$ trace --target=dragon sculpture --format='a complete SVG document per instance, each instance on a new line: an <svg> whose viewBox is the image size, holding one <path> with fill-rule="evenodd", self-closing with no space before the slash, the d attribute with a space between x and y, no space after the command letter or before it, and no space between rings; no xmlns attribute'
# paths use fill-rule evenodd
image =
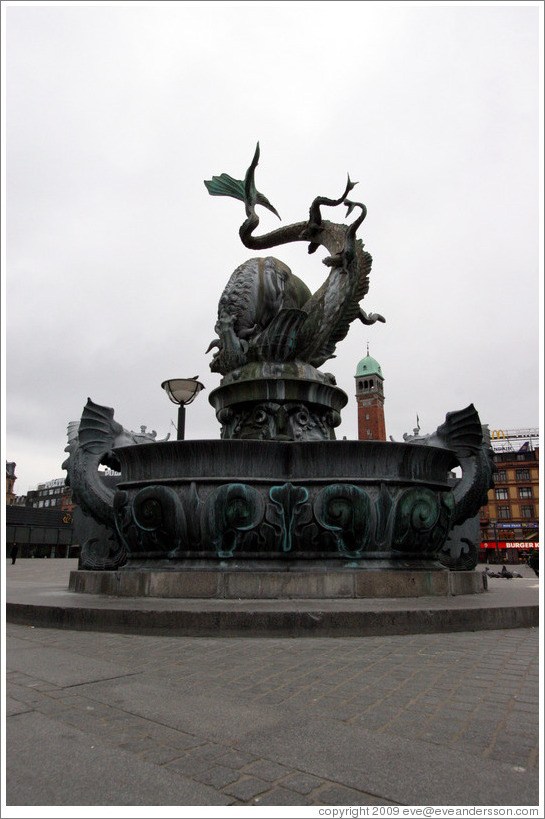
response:
<svg viewBox="0 0 545 819"><path fill-rule="evenodd" d="M218 347L210 366L212 371L226 374L250 362L305 362L316 368L334 356L336 345L346 336L351 322L358 319L367 325L386 320L380 314L368 314L358 305L368 291L372 258L356 234L367 213L365 205L346 198L357 183L348 180L343 194L337 200L319 196L311 204L308 221L291 224L260 236L253 235L259 223L255 205L264 206L280 218L276 210L256 188L254 178L260 154L259 142L243 182L224 173L204 182L211 195L232 197L244 201L247 218L238 231L243 244L250 249L263 250L293 242L308 242L308 253L314 253L321 245L331 254L322 261L330 270L329 277L314 294L284 263L273 257L250 259L234 271L220 299L215 329L218 336L211 343L207 351ZM321 213L322 206L336 207L341 205L347 206L347 217L357 207L360 212L354 222L348 226L324 220Z"/></svg>
<svg viewBox="0 0 545 819"><path fill-rule="evenodd" d="M76 533L82 544L80 568L95 569L114 569L122 565L126 559L125 551L114 535L116 529L114 513L115 478L108 483L98 471L101 464L115 471L120 471L120 464L113 450L117 447L156 442L156 432L146 433L144 427L137 433L126 429L114 420L114 409L96 404L89 397L79 422L69 422L67 429L68 444L64 451L69 454L61 467L68 473L64 483L71 488L73 498L82 514L75 515Z"/></svg>
<svg viewBox="0 0 545 819"><path fill-rule="evenodd" d="M329 359L355 319L367 325L386 320L380 314L364 312L359 304L368 291L372 260L356 233L366 216L366 205L348 198L355 185L349 178L340 198L315 197L307 219L256 237L258 204L279 215L255 185L255 172L259 159L259 142L243 182L224 174L204 182L211 195L232 197L244 202L246 217L238 232L245 247L258 251L293 242L306 242L310 253L323 246L329 254L323 261L330 273L314 294L283 262L272 256L249 259L232 273L219 303L211 369L225 376L209 397L222 427L222 441L139 446L156 442L156 433L130 432L114 420L114 410L88 400L80 421L68 424L68 457L63 464L78 509L77 534L82 547L80 569L118 570L127 561L132 569L142 561L229 558L237 547L240 558L295 554L330 554L357 559L388 553L392 560L439 559L449 568L473 568L477 556L467 522L474 518L492 483L493 462L488 441L473 404L448 416L433 435L404 436L407 446L368 442L317 450L315 442L332 441L348 396L336 386L333 376L317 369ZM321 209L346 205L347 215L359 211L350 225L323 220ZM105 477L97 471L101 463L125 475ZM457 461L463 476L458 482L447 473ZM376 453L367 462L364 450ZM271 442L260 449L257 440Z"/></svg>
<svg viewBox="0 0 545 819"><path fill-rule="evenodd" d="M496 468L494 463L488 427L481 425L478 413L473 404L461 410L447 413L445 420L432 434L420 435L419 425L414 431L414 435L403 435L406 443L450 449L455 452L462 470L462 477L453 488L453 495L455 502L455 514L449 536L440 555L441 562L449 568L470 570L477 565L479 527L477 522L475 534L473 520L482 505L486 503L488 490L494 487L493 476Z"/></svg>

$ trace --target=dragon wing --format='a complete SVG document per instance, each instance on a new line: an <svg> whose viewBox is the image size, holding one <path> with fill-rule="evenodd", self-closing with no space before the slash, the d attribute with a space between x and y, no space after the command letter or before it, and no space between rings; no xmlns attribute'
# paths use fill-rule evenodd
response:
<svg viewBox="0 0 545 819"><path fill-rule="evenodd" d="M210 195L217 196L228 196L252 205L258 204L268 209L280 219L279 214L266 197L256 190L253 180L254 171L259 159L259 143L257 143L256 149L252 163L247 173L244 181L235 179L224 172L219 176L213 176L211 180L205 180L204 183Z"/></svg>
<svg viewBox="0 0 545 819"><path fill-rule="evenodd" d="M83 411L79 428L79 442L82 447L95 455L102 455L113 447L116 438L123 432L123 428L114 418L114 409L95 404L89 397L87 403Z"/></svg>
<svg viewBox="0 0 545 819"><path fill-rule="evenodd" d="M443 441L445 446L453 450L461 457L468 457L481 451L483 440L483 431L478 413L473 404L461 410L447 413L444 423L436 429L436 436Z"/></svg>
<svg viewBox="0 0 545 819"><path fill-rule="evenodd" d="M70 452L74 449L78 442L79 421L70 421L67 426L67 446L64 451Z"/></svg>

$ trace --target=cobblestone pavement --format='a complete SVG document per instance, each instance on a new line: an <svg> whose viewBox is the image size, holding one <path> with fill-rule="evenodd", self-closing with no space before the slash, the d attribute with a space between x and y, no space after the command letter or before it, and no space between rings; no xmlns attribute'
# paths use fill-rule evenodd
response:
<svg viewBox="0 0 545 819"><path fill-rule="evenodd" d="M379 637L266 639L158 637L55 630L7 624L7 727L8 805L33 805L31 785L20 768L25 752L16 741L33 718L42 720L44 730L73 731L90 748L113 749L170 774L197 788L189 804L248 805L537 804L539 721L538 670L538 629L527 629ZM432 774L419 780L409 765L405 782L401 773L416 755ZM478 784L466 785L482 774L499 789L479 796ZM518 772L524 785L508 800L511 778ZM62 788L51 785L51 804L76 804L62 801ZM360 748L366 749L366 775L355 758ZM445 780L459 778L459 782L435 782L434 764ZM93 793L88 804L102 804Z"/></svg>

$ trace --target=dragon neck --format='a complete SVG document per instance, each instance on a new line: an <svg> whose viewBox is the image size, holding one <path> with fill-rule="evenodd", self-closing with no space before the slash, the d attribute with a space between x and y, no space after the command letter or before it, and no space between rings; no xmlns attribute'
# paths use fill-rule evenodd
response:
<svg viewBox="0 0 545 819"><path fill-rule="evenodd" d="M113 501L115 491L109 488L101 478L98 469L100 462L100 457L81 448L74 453L73 462L71 466L70 484L76 500L84 512L105 525L114 526Z"/></svg>
<svg viewBox="0 0 545 819"><path fill-rule="evenodd" d="M322 246L331 254L339 253L343 248L347 231L345 226L324 220L318 225L314 225L308 222L297 222L259 236L252 235L259 225L259 218L254 210L240 227L239 234L242 242L247 248L255 250L265 250L277 246L294 242L308 242L311 246L309 253ZM352 236L356 233L354 229Z"/></svg>

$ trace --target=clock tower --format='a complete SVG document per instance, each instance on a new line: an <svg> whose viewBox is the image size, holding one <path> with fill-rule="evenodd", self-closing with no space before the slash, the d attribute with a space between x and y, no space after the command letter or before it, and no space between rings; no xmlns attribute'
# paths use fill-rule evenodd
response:
<svg viewBox="0 0 545 819"><path fill-rule="evenodd" d="M386 441L386 435L384 411L384 393L383 384L384 380L380 365L374 358L369 355L369 345L367 345L367 355L358 363L355 377L356 383L356 396L358 411L358 440L375 440Z"/></svg>

